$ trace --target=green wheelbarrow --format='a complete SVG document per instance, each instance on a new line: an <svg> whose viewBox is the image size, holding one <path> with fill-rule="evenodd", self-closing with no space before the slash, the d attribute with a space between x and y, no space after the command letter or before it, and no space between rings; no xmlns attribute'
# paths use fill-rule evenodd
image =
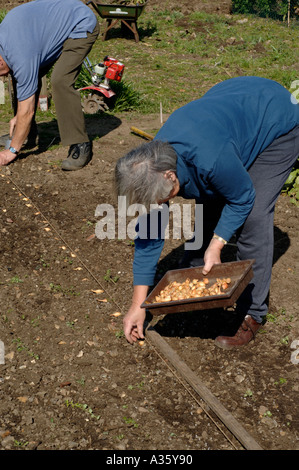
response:
<svg viewBox="0 0 299 470"><path fill-rule="evenodd" d="M137 3L133 5L127 4L128 2L119 0L119 3L111 4L104 4L93 1L89 1L86 3L87 5L91 4L100 17L106 20L107 24L106 30L103 35L103 40L105 40L107 36L108 31L115 26L115 24L119 21L132 31L134 35L136 42L139 42L139 36L137 28L137 20L141 14L147 3L147 0L142 3Z"/></svg>

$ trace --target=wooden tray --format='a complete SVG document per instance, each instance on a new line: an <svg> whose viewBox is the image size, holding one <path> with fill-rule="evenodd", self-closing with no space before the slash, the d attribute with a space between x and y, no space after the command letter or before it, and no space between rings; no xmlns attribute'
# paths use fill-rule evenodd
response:
<svg viewBox="0 0 299 470"><path fill-rule="evenodd" d="M230 262L215 265L207 276L202 276L202 266L200 267L172 270L168 271L159 282L144 301L141 307L149 310L152 315L163 315L165 314L199 310L220 308L233 306L245 288L253 277L253 272L252 267L255 260L247 260L243 261ZM183 282L188 278L191 280L196 278L200 280L206 277L210 280L209 285L213 284L217 278L231 278L231 283L225 293L218 295L165 302L155 303L154 299L167 285L174 281Z"/></svg>

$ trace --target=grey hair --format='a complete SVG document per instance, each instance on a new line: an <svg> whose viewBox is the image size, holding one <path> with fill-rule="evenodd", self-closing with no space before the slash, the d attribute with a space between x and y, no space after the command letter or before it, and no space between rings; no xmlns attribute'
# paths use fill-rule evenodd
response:
<svg viewBox="0 0 299 470"><path fill-rule="evenodd" d="M154 204L167 198L173 188L173 182L164 177L165 172L170 170L176 173L177 159L176 153L172 146L168 143L157 140L152 141L141 145L118 160L115 169L115 181L116 191L118 196L126 196L127 201L127 205L134 204L143 204L149 211L150 204Z"/></svg>

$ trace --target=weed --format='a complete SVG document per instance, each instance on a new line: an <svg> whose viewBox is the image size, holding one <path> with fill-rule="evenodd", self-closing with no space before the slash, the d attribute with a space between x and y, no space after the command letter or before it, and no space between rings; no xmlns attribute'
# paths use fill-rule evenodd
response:
<svg viewBox="0 0 299 470"><path fill-rule="evenodd" d="M88 222L87 220L83 226L82 226L81 230L82 232L86 231L89 227L92 227L95 223L88 220Z"/></svg>
<svg viewBox="0 0 299 470"><path fill-rule="evenodd" d="M60 292L62 291L62 287L59 285L55 285L52 283L50 283L50 289L55 292Z"/></svg>
<svg viewBox="0 0 299 470"><path fill-rule="evenodd" d="M17 283L21 283L24 281L20 279L19 276L15 275L17 276L14 276L14 277L10 279L10 283L14 284Z"/></svg>
<svg viewBox="0 0 299 470"><path fill-rule="evenodd" d="M41 256L40 261L42 265L42 267L46 267L45 268L49 267L49 263L48 263L44 260L43 256Z"/></svg>
<svg viewBox="0 0 299 470"><path fill-rule="evenodd" d="M77 380L77 383L83 386L85 386L85 379L83 376L81 379Z"/></svg>
<svg viewBox="0 0 299 470"><path fill-rule="evenodd" d="M104 280L108 282L110 281L114 283L114 284L119 280L119 276L115 275L117 276L112 276L111 273L111 269L108 269L106 272L105 277L104 275Z"/></svg>
<svg viewBox="0 0 299 470"><path fill-rule="evenodd" d="M124 331L122 330L118 330L120 331L116 331L115 334L116 338L120 339L124 337Z"/></svg>
<svg viewBox="0 0 299 470"><path fill-rule="evenodd" d="M277 314L267 313L266 317L268 322L275 323L277 320L277 315L275 315Z"/></svg>
<svg viewBox="0 0 299 470"><path fill-rule="evenodd" d="M143 388L145 384L144 380L140 380L142 381L136 384L137 389L138 388L141 389ZM133 390L134 388L134 386L133 385L129 385L128 388L129 390ZM142 378L144 379L145 377L143 374Z"/></svg>
<svg viewBox="0 0 299 470"><path fill-rule="evenodd" d="M28 446L29 442L27 441L22 441L14 440L14 446L19 448L23 448Z"/></svg>
<svg viewBox="0 0 299 470"><path fill-rule="evenodd" d="M75 325L75 321L67 321L66 324L66 326L73 329Z"/></svg>
<svg viewBox="0 0 299 470"><path fill-rule="evenodd" d="M277 312L271 313L268 312L266 316L267 321L269 322L276 323L279 319L281 317L285 317L286 315L286 309L283 307L281 307Z"/></svg>
<svg viewBox="0 0 299 470"><path fill-rule="evenodd" d="M86 411L89 415L90 417L95 419L98 420L100 419L100 415L95 415L91 407L90 407L86 404L76 403L71 400L66 400L65 405L66 403L67 408L70 407L74 409L80 409Z"/></svg>
<svg viewBox="0 0 299 470"><path fill-rule="evenodd" d="M274 382L275 385L282 385L286 383L287 383L287 379L283 378L279 378L279 380Z"/></svg>
<svg viewBox="0 0 299 470"><path fill-rule="evenodd" d="M40 316L39 316L36 318L31 320L30 323L33 327L35 327L39 326L39 324Z"/></svg>
<svg viewBox="0 0 299 470"><path fill-rule="evenodd" d="M123 421L130 427L138 428L137 427L139 426L133 418L123 417Z"/></svg>
<svg viewBox="0 0 299 470"><path fill-rule="evenodd" d="M137 387L141 389L142 388L143 388L145 384L144 380L141 381L141 382L137 384ZM145 378L144 374L143 377L142 375L143 379Z"/></svg>
<svg viewBox="0 0 299 470"><path fill-rule="evenodd" d="M281 337L280 343L284 345L288 345L289 343L289 338L290 337L286 336L282 338Z"/></svg>
<svg viewBox="0 0 299 470"><path fill-rule="evenodd" d="M50 283L50 290L56 293L61 293L68 296L78 296L81 294L79 293L74 291L74 289L72 286L69 288L64 288L59 284L56 285L52 283Z"/></svg>
<svg viewBox="0 0 299 470"><path fill-rule="evenodd" d="M18 338L15 340L12 341L17 344L17 351L22 352L24 351L30 356L37 360L39 359L39 355L38 355L34 353L24 344L20 338Z"/></svg>

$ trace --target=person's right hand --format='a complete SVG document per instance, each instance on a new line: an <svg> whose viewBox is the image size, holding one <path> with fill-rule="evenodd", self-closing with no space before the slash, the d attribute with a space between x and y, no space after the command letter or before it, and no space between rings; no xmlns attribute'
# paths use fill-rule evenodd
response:
<svg viewBox="0 0 299 470"><path fill-rule="evenodd" d="M123 319L124 331L125 336L128 342L132 344L140 339L144 339L143 329L145 320L146 313L144 308L140 308L138 304L137 305L132 303L131 307Z"/></svg>
<svg viewBox="0 0 299 470"><path fill-rule="evenodd" d="M10 150L6 149L0 152L0 166L4 166L7 165L16 158L16 154L13 154Z"/></svg>

